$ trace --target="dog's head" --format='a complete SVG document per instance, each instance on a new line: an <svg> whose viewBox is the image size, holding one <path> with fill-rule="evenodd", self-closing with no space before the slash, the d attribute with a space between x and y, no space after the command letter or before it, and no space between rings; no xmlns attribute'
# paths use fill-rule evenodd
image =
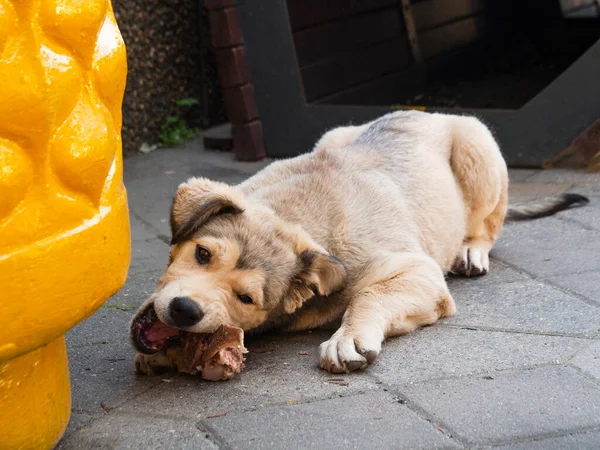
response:
<svg viewBox="0 0 600 450"><path fill-rule="evenodd" d="M248 330L256 328L273 316L293 313L307 300L317 294L325 296L343 287L347 273L340 261L330 255L301 228L281 220L271 209L246 199L240 190L225 184L195 177L180 186L174 198L171 215L172 236L169 263L154 292L138 310L131 324L132 343L140 352L149 353L163 349L170 338L178 334L178 330L203 333L213 332L222 324L235 326Z"/></svg>

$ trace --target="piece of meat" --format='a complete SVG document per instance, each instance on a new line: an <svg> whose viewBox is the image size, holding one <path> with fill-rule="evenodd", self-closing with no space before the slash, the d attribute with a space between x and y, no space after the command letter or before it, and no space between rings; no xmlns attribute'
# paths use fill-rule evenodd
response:
<svg viewBox="0 0 600 450"><path fill-rule="evenodd" d="M194 375L201 373L202 378L213 381L226 380L230 379L244 368L244 353L248 353L243 344L244 333L242 329L228 326L221 325L213 334L204 334L181 332L180 337L181 349L178 353L178 359L177 363L178 371Z"/></svg>

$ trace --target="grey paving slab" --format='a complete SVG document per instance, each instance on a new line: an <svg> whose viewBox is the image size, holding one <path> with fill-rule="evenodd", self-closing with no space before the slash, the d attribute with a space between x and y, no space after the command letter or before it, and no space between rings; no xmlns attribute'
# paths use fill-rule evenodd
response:
<svg viewBox="0 0 600 450"><path fill-rule="evenodd" d="M215 450L219 448L212 440L191 421L160 418L147 416L139 417L128 415L108 414L86 427L74 432L63 439L57 448L62 450L73 449L138 449L142 450L153 449L186 449Z"/></svg>
<svg viewBox="0 0 600 450"><path fill-rule="evenodd" d="M514 182L509 184L509 202L517 202L528 201L550 196L557 195L565 192L572 188L573 183L549 183L531 182L528 180L524 182Z"/></svg>
<svg viewBox="0 0 600 450"><path fill-rule="evenodd" d="M561 212L557 214L556 218L576 221L584 226L597 230L600 230L600 197L590 197L590 203L582 207L572 208Z"/></svg>
<svg viewBox="0 0 600 450"><path fill-rule="evenodd" d="M582 273L550 277L546 279L554 284L573 292L574 292L600 304L600 271L588 272L580 272Z"/></svg>
<svg viewBox="0 0 600 450"><path fill-rule="evenodd" d="M574 223L552 218L545 218L537 220L513 224L506 226L497 244L491 252L492 256L537 276L544 277L555 275L573 274L583 271L600 270L600 231L585 229Z"/></svg>
<svg viewBox="0 0 600 450"><path fill-rule="evenodd" d="M445 327L443 322L435 326L426 328L406 336L390 339L384 344L383 349L376 362L368 371L386 384L403 384L437 378L454 377L477 373L489 373L499 370L521 368L562 361L571 356L589 340L564 337L535 335L519 333L493 332Z"/></svg>
<svg viewBox="0 0 600 450"><path fill-rule="evenodd" d="M401 388L402 394L406 395L410 404L415 403L469 444L479 444L504 443L551 433L566 433L600 426L600 387L571 368L558 366L553 366L522 371L497 373L492 379L477 376L407 385Z"/></svg>
<svg viewBox="0 0 600 450"><path fill-rule="evenodd" d="M497 447L496 448L504 450L585 450L597 450L600 446L600 431L593 431L576 434L572 434L544 439Z"/></svg>
<svg viewBox="0 0 600 450"><path fill-rule="evenodd" d="M204 170L208 167L215 167L237 172L247 175L255 173L270 163L268 159L256 162L244 162L236 161L232 152L205 151L201 140L194 140L180 147L171 149L159 149L149 154L137 154L125 159L124 176L126 181L137 179L160 176L196 176L195 173Z"/></svg>
<svg viewBox="0 0 600 450"><path fill-rule="evenodd" d="M566 169L555 169L551 170L543 170L528 179L528 181L537 182L564 183L591 184L600 184L600 173L586 173L580 170Z"/></svg>
<svg viewBox="0 0 600 450"><path fill-rule="evenodd" d="M600 382L600 340L596 340L584 349L579 352L569 363L574 366L579 368L584 372L599 380Z"/></svg>
<svg viewBox="0 0 600 450"><path fill-rule="evenodd" d="M168 262L170 246L160 239L149 239L151 240L137 241L133 241L131 245L131 261L129 269L129 275L133 274L152 271L163 270L166 268Z"/></svg>
<svg viewBox="0 0 600 450"><path fill-rule="evenodd" d="M69 349L76 347L99 343L110 343L122 341L126 341L128 337L127 332L130 321L133 313L110 305L106 305L98 309L93 315L81 322L68 332L66 336L67 345Z"/></svg>
<svg viewBox="0 0 600 450"><path fill-rule="evenodd" d="M153 229L132 214L130 214L131 241L143 241L157 238L157 231Z"/></svg>
<svg viewBox="0 0 600 450"><path fill-rule="evenodd" d="M63 440L70 435L78 430L87 426L94 420L97 419L105 414L105 412L94 412L96 413L77 411L72 411L69 423L66 430L63 434Z"/></svg>
<svg viewBox="0 0 600 450"><path fill-rule="evenodd" d="M153 292L163 271L161 270L147 272L135 273L129 274L125 284L122 289L109 299L103 306L103 308L113 309L120 309L126 311L130 311L133 315L133 311L146 300L149 295Z"/></svg>
<svg viewBox="0 0 600 450"><path fill-rule="evenodd" d="M539 169L509 169L508 174L509 172L509 178L511 183L514 182L521 182L526 180L539 172Z"/></svg>
<svg viewBox="0 0 600 450"><path fill-rule="evenodd" d="M72 408L77 412L97 413L110 410L161 382L161 379L137 376L134 372L133 359L134 353L125 339L121 339L119 342L75 347L69 349L69 363L72 393Z"/></svg>
<svg viewBox="0 0 600 450"><path fill-rule="evenodd" d="M531 277L525 273L514 269L498 260L492 258L490 261L490 271L484 276L470 278L458 276L448 276L446 280L448 285L451 289L463 286L486 286L490 284L511 282L513 281L529 279Z"/></svg>
<svg viewBox="0 0 600 450"><path fill-rule="evenodd" d="M458 311L455 317L447 319L445 323L464 326L530 332L565 334L584 336L593 336L600 327L600 308L562 291L535 280L525 280L502 284L493 284L483 287L467 285L455 288L451 291L457 305Z"/></svg>
<svg viewBox="0 0 600 450"><path fill-rule="evenodd" d="M146 395L140 396L124 405L120 410L136 413L147 411L158 411L171 417L202 417L228 411L253 409L275 404L287 404L366 391L378 388L376 380L366 373L347 375L332 375L318 368L318 345L331 336L327 331L285 335L266 335L258 339L246 339L246 345L250 352L247 356L246 369L238 376L227 382L208 382L196 377L179 375L160 384Z"/></svg>
<svg viewBox="0 0 600 450"><path fill-rule="evenodd" d="M226 415L203 422L233 449L251 448L270 449L292 448L315 449L365 448L382 449L392 448L403 449L460 448L453 440L438 430L434 425L422 419L387 393L373 392L325 401L319 401L301 405L265 408L259 411Z"/></svg>
<svg viewBox="0 0 600 450"><path fill-rule="evenodd" d="M596 204L596 200L600 199L600 180L597 181L599 182L592 184L575 185L570 191L571 192L578 193L586 196L591 198L592 200L591 204L593 205Z"/></svg>

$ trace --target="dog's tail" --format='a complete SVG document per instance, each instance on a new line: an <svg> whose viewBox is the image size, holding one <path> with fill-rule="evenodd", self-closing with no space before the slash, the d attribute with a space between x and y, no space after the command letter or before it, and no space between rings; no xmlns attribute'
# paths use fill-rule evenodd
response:
<svg viewBox="0 0 600 450"><path fill-rule="evenodd" d="M544 198L530 202L510 204L505 219L505 223L516 222L535 219L550 216L560 211L565 210L572 206L582 206L589 203L589 199L582 195L571 193L565 193L563 194Z"/></svg>

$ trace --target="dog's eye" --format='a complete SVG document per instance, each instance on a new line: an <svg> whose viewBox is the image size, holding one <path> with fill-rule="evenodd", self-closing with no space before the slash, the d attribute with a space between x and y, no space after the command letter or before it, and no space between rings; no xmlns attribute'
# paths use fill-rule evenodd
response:
<svg viewBox="0 0 600 450"><path fill-rule="evenodd" d="M252 304L253 302L252 298L246 295L238 295L238 298L242 303L247 304Z"/></svg>
<svg viewBox="0 0 600 450"><path fill-rule="evenodd" d="M210 261L211 255L209 251L205 248L197 245L196 250L196 258L199 264L204 265L208 264Z"/></svg>

